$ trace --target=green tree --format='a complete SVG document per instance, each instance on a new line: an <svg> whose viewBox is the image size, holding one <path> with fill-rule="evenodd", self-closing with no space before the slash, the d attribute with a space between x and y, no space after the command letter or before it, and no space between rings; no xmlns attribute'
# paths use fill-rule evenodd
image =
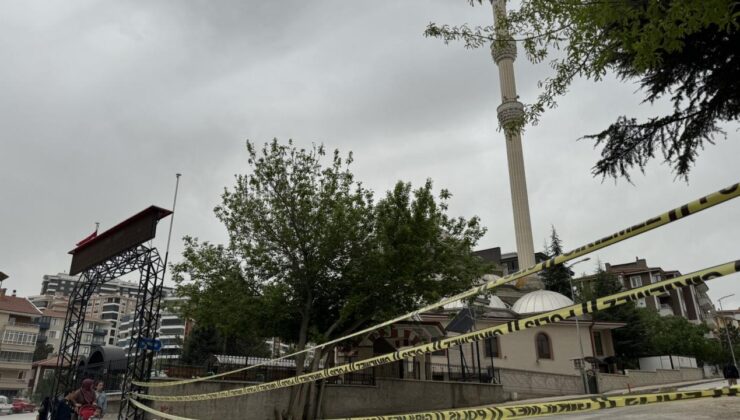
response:
<svg viewBox="0 0 740 420"><path fill-rule="evenodd" d="M693 324L683 317L677 316L662 316L652 310L645 310L642 314L642 321L647 329L654 355L673 355L694 357L700 360L715 357L707 353L708 340L705 336L710 330L704 325L697 325Z"/></svg>
<svg viewBox="0 0 740 420"><path fill-rule="evenodd" d="M192 306L214 299L201 294L223 272L216 267L226 267L227 277L240 279L248 303L240 303L264 334L278 337L302 350L310 342L320 342L341 336L374 322L470 287L488 268L472 254L472 248L484 232L477 219L450 218L447 214L448 192L443 191L438 200L434 197L431 180L415 191L410 184L399 183L376 205L371 191L355 180L350 168L351 154L344 160L336 150L325 166L326 153L322 145L306 150L274 140L259 150L251 142L247 143L249 174L237 176L235 186L223 193L223 203L214 210L230 235L227 246L204 246L193 240L186 241L186 261L198 264L206 260L208 269L174 270L183 274L179 282L181 296L195 296ZM294 418L313 417L318 393L315 385L293 387L289 409L283 414ZM313 359L311 368L315 369L333 350L327 347ZM298 374L304 369L304 356L296 359ZM231 292L231 299L242 299ZM195 277L187 275L189 270L196 273Z"/></svg>
<svg viewBox="0 0 740 420"><path fill-rule="evenodd" d="M593 318L598 321L626 323L624 327L612 330L612 338L614 343L615 353L622 368L637 368L637 358L655 355L653 344L650 340L650 333L646 325L643 321L644 310L637 308L633 301L628 303L594 313ZM586 301L617 293L623 291L623 286L617 277L599 268L588 286L584 287L580 293Z"/></svg>
<svg viewBox="0 0 740 420"><path fill-rule="evenodd" d="M560 264L546 269L541 272L540 276L546 289L552 291L562 294L570 298L572 294L570 287L570 279L572 275L571 271L564 264ZM549 244L545 242L545 253L549 257L553 257L563 253L562 243L553 225L551 232Z"/></svg>
<svg viewBox="0 0 740 420"><path fill-rule="evenodd" d="M716 328L715 336L719 339L720 349L720 353L717 364L725 364L732 361L732 356L730 350L730 342L731 342L736 358L740 358L740 331L735 325L728 325ZM728 342L728 331L730 337Z"/></svg>
<svg viewBox="0 0 740 420"><path fill-rule="evenodd" d="M54 349L53 345L40 342L37 342L33 355L33 361L43 360L48 358L51 353L53 353Z"/></svg>
<svg viewBox="0 0 740 420"><path fill-rule="evenodd" d="M599 81L608 73L613 73L626 82L638 82L645 93L644 100L651 103L663 98L669 99L673 106L673 112L639 121L635 118L622 116L601 132L586 136L602 146L601 158L593 168L594 175L629 178L629 171L636 167L642 170L648 161L660 154L679 176L686 177L700 150L718 135L724 135L720 123L737 120L740 110L740 56L736 53L740 40L740 3L732 0L647 0L640 1L522 0L505 18L499 16L503 30L497 33L492 26L476 27L429 24L424 34L447 41L462 40L468 48L482 47L495 40L494 48L502 48L512 41L519 42L531 62L538 63L548 59L555 74L540 83L541 91L536 101L526 107L526 116L520 124L535 123L545 109L555 107L558 96L566 94L572 81L578 77ZM482 0L467 0L471 5L482 4Z"/></svg>
<svg viewBox="0 0 740 420"><path fill-rule="evenodd" d="M184 363L192 365L203 365L212 354L219 354L223 353L223 341L215 327L211 326L203 326L197 325L187 337L184 343L181 359Z"/></svg>
<svg viewBox="0 0 740 420"><path fill-rule="evenodd" d="M177 285L177 295L186 298L174 301L169 309L179 313L183 318L195 320L196 331L207 332L207 336L219 340L218 347L205 346L217 353L234 355L261 356L265 355L264 342L258 315L261 301L257 284L248 278L234 252L221 245L216 245L185 236L185 248L183 252L183 260L173 265L173 279Z"/></svg>

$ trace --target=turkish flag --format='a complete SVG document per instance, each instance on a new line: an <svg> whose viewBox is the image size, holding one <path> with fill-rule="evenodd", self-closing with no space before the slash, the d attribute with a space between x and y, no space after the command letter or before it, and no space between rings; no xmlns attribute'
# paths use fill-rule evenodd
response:
<svg viewBox="0 0 740 420"><path fill-rule="evenodd" d="M97 237L97 230L76 244L77 247L79 247L91 241Z"/></svg>

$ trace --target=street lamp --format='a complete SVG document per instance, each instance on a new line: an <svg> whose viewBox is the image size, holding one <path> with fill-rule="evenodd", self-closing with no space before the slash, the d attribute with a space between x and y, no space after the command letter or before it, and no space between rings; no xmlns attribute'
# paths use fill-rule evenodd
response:
<svg viewBox="0 0 740 420"><path fill-rule="evenodd" d="M576 325L577 334L578 338L580 351L581 361L578 365L581 373L582 379L586 393L590 395L590 388L586 377L585 368L585 358L579 324L578 317L574 317ZM572 281L572 277L569 271L568 276L570 286L571 296L572 301L575 303L575 299L574 288ZM589 261L591 257L587 257L564 267L568 270L575 265L584 262Z"/></svg>
<svg viewBox="0 0 740 420"><path fill-rule="evenodd" d="M737 367L737 363L734 352L733 346L727 325L726 321L723 318L723 325L724 325L731 354L734 366ZM722 300L731 297L735 295L734 292L733 294L727 295L722 297L718 299L718 302L720 307L720 311L723 311L722 306Z"/></svg>

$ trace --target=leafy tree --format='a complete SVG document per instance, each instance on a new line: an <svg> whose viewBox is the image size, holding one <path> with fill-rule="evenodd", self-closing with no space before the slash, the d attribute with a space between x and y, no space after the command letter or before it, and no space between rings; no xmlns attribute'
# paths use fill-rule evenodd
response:
<svg viewBox="0 0 740 420"><path fill-rule="evenodd" d="M678 316L662 316L652 310L645 310L642 314L642 321L648 331L654 355L674 355L695 357L700 360L714 356L707 354L708 339L704 335L710 331L705 325L694 325L685 318Z"/></svg>
<svg viewBox="0 0 740 420"><path fill-rule="evenodd" d="M184 363L192 365L203 365L212 354L219 354L223 353L223 341L219 335L217 329L211 326L198 326L198 324L188 336L185 341L181 358Z"/></svg>
<svg viewBox="0 0 740 420"><path fill-rule="evenodd" d="M326 153L322 145L306 150L274 140L259 150L251 142L247 143L249 174L237 176L235 186L223 194L223 203L214 210L229 232L229 244L225 246L199 244L194 240L186 241L185 263L206 261L206 269L181 266L174 271L184 274L179 281L181 295L191 297L191 306L199 306L208 301L221 302L218 297L205 296L227 289L209 287L224 278L239 279L240 290L247 298L236 296L234 290L222 299L237 299L264 335L276 336L302 350L309 341L320 342L344 335L361 327L469 287L489 268L472 255L472 248L484 232L477 219L450 218L447 214L448 191L435 200L431 180L415 191L410 184L400 183L375 205L371 191L355 180L350 168L351 154L344 160L336 150L325 166ZM313 417L317 392L312 385L292 388L290 407L284 415ZM331 353L327 347L314 358L311 368L317 368L320 360ZM296 359L298 374L304 369L304 356Z"/></svg>
<svg viewBox="0 0 740 420"><path fill-rule="evenodd" d="M562 294L570 298L572 294L570 286L570 281L572 274L571 270L563 264L560 264L546 269L541 272L540 276L546 289L552 291ZM545 252L550 258L563 253L562 243L553 225L551 232L549 244L546 242Z"/></svg>
<svg viewBox="0 0 740 420"><path fill-rule="evenodd" d="M33 361L43 360L48 358L51 353L53 353L54 349L53 345L37 342L33 355Z"/></svg>
<svg viewBox="0 0 740 420"><path fill-rule="evenodd" d="M264 338L261 334L260 319L255 314L260 312L260 298L258 288L254 281L249 280L234 252L221 245L215 245L189 237L184 237L185 247L182 261L173 265L173 279L176 283L178 296L187 298L173 302L171 309L188 319L195 319L195 330L212 340L218 340L218 346L203 345L213 353L255 356L263 356L266 352L264 348ZM196 353L193 363L208 356Z"/></svg>
<svg viewBox="0 0 740 420"><path fill-rule="evenodd" d="M735 325L728 324L728 325L720 327L716 330L715 335L719 340L720 348L717 364L725 364L732 361L732 357L730 351L730 343L731 341L736 358L740 357L740 331ZM728 342L728 331L730 337Z"/></svg>
<svg viewBox="0 0 740 420"><path fill-rule="evenodd" d="M492 26L476 27L429 24L424 34L448 41L461 40L469 48L477 48L495 41L494 48L502 48L514 41L519 42L531 62L538 63L551 57L550 65L555 74L539 83L542 90L536 101L526 107L526 116L520 124L535 123L544 110L555 106L557 97L565 94L573 80L579 77L599 81L610 71L625 81L637 81L645 93L644 101L651 103L663 98L669 99L674 107L670 114L651 117L644 121L623 115L601 132L586 136L602 146L601 157L593 169L594 175L629 178L629 171L636 167L642 170L648 161L660 154L679 176L687 177L700 149L723 133L720 123L737 120L740 110L740 56L736 46L740 44L740 3L733 0L643 0L639 1L523 0L506 17L498 16L502 29L497 33ZM482 4L483 0L467 0L471 5Z"/></svg>
<svg viewBox="0 0 740 420"><path fill-rule="evenodd" d="M646 325L643 321L644 310L638 309L632 301L625 304L594 313L592 318L598 321L626 323L624 327L612 330L612 337L614 344L615 354L623 368L636 368L638 357L650 356L654 355L654 349L650 337L650 333ZM580 291L585 301L621 292L624 288L616 276L599 268L590 283Z"/></svg>

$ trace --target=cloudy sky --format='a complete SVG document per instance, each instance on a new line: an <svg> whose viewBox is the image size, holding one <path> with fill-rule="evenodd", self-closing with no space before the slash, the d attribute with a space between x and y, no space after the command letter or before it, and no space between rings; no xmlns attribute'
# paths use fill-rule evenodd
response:
<svg viewBox="0 0 740 420"><path fill-rule="evenodd" d="M68 251L100 221L102 230L153 203L170 208L176 172L183 173L174 229L173 254L177 260L186 234L217 242L225 240L225 232L212 213L224 187L232 185L234 174L246 171L245 140L292 139L302 147L317 143L355 153L355 173L380 194L400 180L421 184L427 177L453 193L451 212L456 215L479 215L489 230L479 247L501 246L505 252L515 248L503 134L497 131L495 110L500 101L497 72L487 49L471 50L422 37L427 22L486 24L492 19L489 7L470 8L464 0L375 1L371 2L326 1L245 2L241 1L96 1L15 1L0 4L0 270L10 275L4 286L23 295L38 294L43 275L69 270ZM592 178L589 170L599 156L588 141L576 141L579 136L599 131L619 115L646 116L668 109L663 104L644 106L636 86L609 79L601 83L578 82L560 104L523 136L535 245L539 249L554 224L569 250L740 180L738 126L727 126L728 138L704 150L688 184L675 178L668 167L656 162L634 177L635 185ZM687 272L740 258L740 199L591 255L594 261L621 263L644 257L651 265ZM521 99L531 101L537 93L536 82L548 74L546 66L534 66L521 59L515 64ZM712 298L738 292L724 306L740 306L740 275L712 281L709 285ZM157 245L163 250L167 231L161 228Z"/></svg>

